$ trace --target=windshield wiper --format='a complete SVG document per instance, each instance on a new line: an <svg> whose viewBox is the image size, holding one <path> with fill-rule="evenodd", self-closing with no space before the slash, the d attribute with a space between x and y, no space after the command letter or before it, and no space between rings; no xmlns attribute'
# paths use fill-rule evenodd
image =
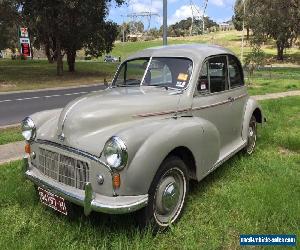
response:
<svg viewBox="0 0 300 250"><path fill-rule="evenodd" d="M150 86L158 87L165 88L167 91L169 88L169 86L164 84L150 84L152 85L147 85Z"/></svg>
<svg viewBox="0 0 300 250"><path fill-rule="evenodd" d="M133 87L140 86L140 84L117 84L114 86L121 87Z"/></svg>
<svg viewBox="0 0 300 250"><path fill-rule="evenodd" d="M140 80L135 80L131 79L133 80L128 80L122 84L116 84L116 86L121 87L127 87L128 85L128 87L132 86L130 87L135 86L140 86Z"/></svg>

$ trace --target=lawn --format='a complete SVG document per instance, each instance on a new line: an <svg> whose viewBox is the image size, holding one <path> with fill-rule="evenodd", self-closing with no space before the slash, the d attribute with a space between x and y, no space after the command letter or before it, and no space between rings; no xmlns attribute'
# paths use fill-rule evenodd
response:
<svg viewBox="0 0 300 250"><path fill-rule="evenodd" d="M24 140L23 136L22 136L20 127L11 127L7 128L0 128L0 145L7 144L13 142L20 141Z"/></svg>
<svg viewBox="0 0 300 250"><path fill-rule="evenodd" d="M56 76L56 64L50 64L45 60L22 61L0 60L0 92L7 91L44 88L66 86L72 86L86 84L101 83L105 79L110 80L113 76L118 63L104 63L102 58L90 61L76 61L76 73L70 73L65 71L64 76L60 77ZM196 43L208 43L220 45L230 49L240 57L241 37L242 32L236 31L228 31L224 32L218 32L206 34L201 36L169 38L169 44ZM296 66L295 71L300 71L300 50L296 48L286 49L286 56L287 60L282 63L278 63L274 58L276 54L276 50L274 42L270 41L263 46L263 48L271 62L286 67L287 71ZM161 39L149 41L129 42L124 43L116 42L111 54L118 57L121 56L122 60L134 53L143 49L155 46L159 46L163 43ZM287 86L295 86L299 89L300 80L298 75L298 79L282 78L285 82L282 88L279 82L272 78L270 79L257 80L255 84L259 86L266 84L277 85L280 87L275 87L276 91L283 91L287 89ZM245 54L250 51L249 44L245 44ZM78 52L78 58L82 57L83 51ZM66 61L64 67L67 71Z"/></svg>
<svg viewBox="0 0 300 250"><path fill-rule="evenodd" d="M50 64L45 60L12 61L12 60L5 59L0 61L0 92L7 91L23 90L48 88L57 87L61 87L81 85L88 84L103 83L105 77L108 80L112 78L116 69L118 64L114 63L107 63L96 61L89 62L82 61L76 62L76 72L72 73L65 71L63 76L56 76L56 64ZM67 68L66 61L64 64L65 69Z"/></svg>
<svg viewBox="0 0 300 250"><path fill-rule="evenodd" d="M248 86L248 90L250 95L262 95L268 93L282 92L287 91L296 90L300 90L300 67L266 67L266 68L255 71L254 76L250 78L248 77L245 78L246 83Z"/></svg>
<svg viewBox="0 0 300 250"><path fill-rule="evenodd" d="M261 102L268 120L267 124L259 130L258 144L255 153L250 157L238 154L207 177L200 183L192 183L187 205L184 215L179 222L166 232L153 236L149 230L140 231L135 227L133 215L111 216L100 214L94 214L87 218L82 215L75 219L70 219L59 215L41 205L36 197L33 185L22 177L21 162L15 162L0 166L0 249L34 249L38 248L47 249L168 249L235 249L239 247L239 234L297 234L298 240L300 235L299 224L300 219L299 184L300 174L299 170L300 160L300 97L289 97L275 100L270 100Z"/></svg>

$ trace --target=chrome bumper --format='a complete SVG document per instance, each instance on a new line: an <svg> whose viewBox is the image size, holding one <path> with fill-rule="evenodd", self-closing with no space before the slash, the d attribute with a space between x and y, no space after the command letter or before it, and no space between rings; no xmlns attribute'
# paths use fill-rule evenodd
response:
<svg viewBox="0 0 300 250"><path fill-rule="evenodd" d="M148 202L148 194L144 195L132 196L121 196L111 197L98 194L94 193L90 182L85 185L85 190L74 190L74 188L65 187L65 185L58 183L54 183L53 181L43 180L46 178L35 171L28 168L25 172L25 176L34 183L38 186L43 188L63 198L68 201L83 207L85 215L89 215L93 211L106 213L111 214L121 214L133 212L142 208L146 206Z"/></svg>

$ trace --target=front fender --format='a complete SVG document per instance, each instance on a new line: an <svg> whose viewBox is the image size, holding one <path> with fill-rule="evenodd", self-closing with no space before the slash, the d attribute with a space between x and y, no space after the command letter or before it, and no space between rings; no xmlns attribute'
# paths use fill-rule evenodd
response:
<svg viewBox="0 0 300 250"><path fill-rule="evenodd" d="M120 135L121 138L126 138L129 146L130 136L136 140L143 131L149 133L149 135L136 147L136 151L129 164L121 173L121 177L122 183L118 194L123 195L129 194L134 195L144 194L148 193L151 183L161 163L172 150L178 147L186 147L191 151L195 159L197 180L199 180L204 177L207 172L211 169L219 157L220 147L220 138L219 133L215 126L206 120L194 117L182 117L177 119L171 118L162 120L154 126L150 122L149 128L154 129L150 133L145 126L127 131ZM127 149L130 151L130 145Z"/></svg>
<svg viewBox="0 0 300 250"><path fill-rule="evenodd" d="M38 128L42 126L47 121L60 113L62 109L54 109L50 110L47 110L39 112L37 112L29 116L34 122L35 126Z"/></svg>
<svg viewBox="0 0 300 250"><path fill-rule="evenodd" d="M242 128L242 138L243 140L247 140L248 130L250 120L253 114L256 116L256 120L260 123L263 123L265 119L263 113L262 109L256 100L252 98L249 98L246 105L245 110L243 123Z"/></svg>

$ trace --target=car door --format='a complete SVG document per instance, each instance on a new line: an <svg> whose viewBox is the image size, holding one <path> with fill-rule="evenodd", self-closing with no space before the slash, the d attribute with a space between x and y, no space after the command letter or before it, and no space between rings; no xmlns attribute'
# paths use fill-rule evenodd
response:
<svg viewBox="0 0 300 250"><path fill-rule="evenodd" d="M208 58L203 64L194 97L193 99L192 110L193 115L206 119L216 126L219 132L220 138L220 154L219 158L220 160L232 151L232 145L235 139L234 132L236 124L236 116L232 110L234 99L229 88L228 69L227 65L228 61L226 55L219 55Z"/></svg>
<svg viewBox="0 0 300 250"><path fill-rule="evenodd" d="M243 71L241 64L235 56L231 55L227 55L228 61L228 71L229 81L230 95L233 99L233 102L231 106L231 109L234 114L234 118L235 122L232 128L233 137L236 138L236 144L243 143L242 138L242 123L243 125L245 107L248 97L247 89L244 84L244 80Z"/></svg>

